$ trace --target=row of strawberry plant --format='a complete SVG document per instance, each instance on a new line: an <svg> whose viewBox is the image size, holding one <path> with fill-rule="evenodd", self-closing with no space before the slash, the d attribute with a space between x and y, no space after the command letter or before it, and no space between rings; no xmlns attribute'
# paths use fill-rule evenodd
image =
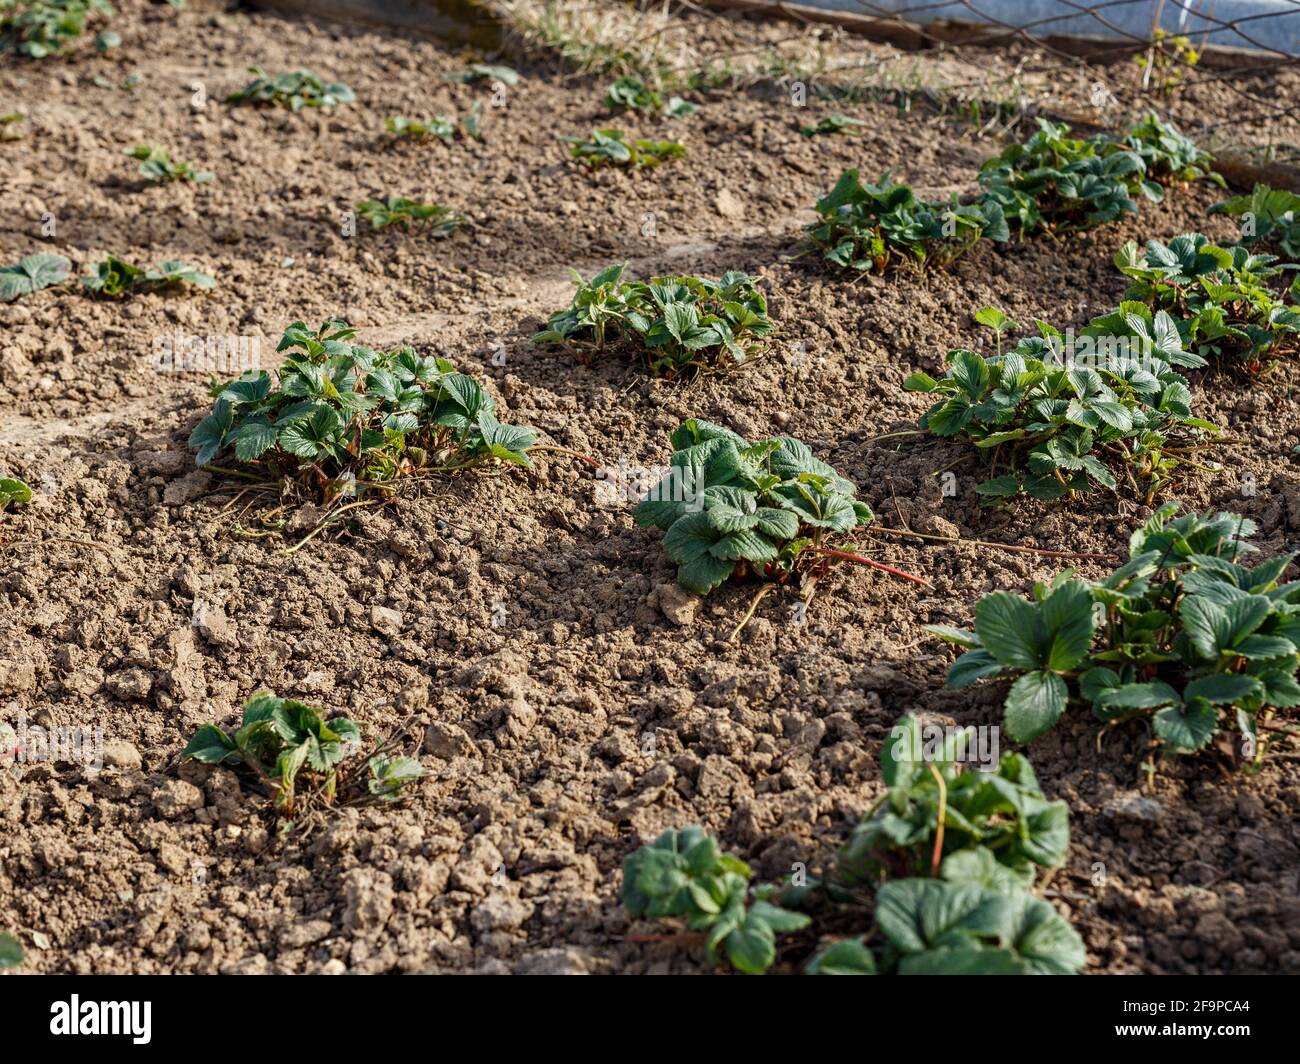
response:
<svg viewBox="0 0 1300 1064"><path fill-rule="evenodd" d="M82 288L89 294L114 298L141 291L150 291L189 284L201 289L211 289L216 285L215 278L179 260L164 261L152 268L140 267L114 256L110 255L93 266L92 272L81 279ZM0 267L0 302L11 301L25 295L70 282L71 264L65 256L47 253L28 255L14 265Z"/></svg>
<svg viewBox="0 0 1300 1064"><path fill-rule="evenodd" d="M814 206L821 220L806 228L810 239L831 263L861 272L906 266L918 269L949 265L982 238L1002 243L1010 239L1012 225L1025 237L1040 230L1053 234L1091 228L1137 212L1137 195L1159 203L1167 185L1205 178L1222 184L1222 178L1211 169L1213 159L1172 126L1153 115L1119 139L1101 136L1084 139L1072 138L1066 125L1039 119L1039 130L1022 144L1012 144L981 167L978 180L983 192L976 202L963 206L955 193L949 203L919 201L910 187L883 176L878 184L863 183L857 170L844 171L834 188Z"/></svg>

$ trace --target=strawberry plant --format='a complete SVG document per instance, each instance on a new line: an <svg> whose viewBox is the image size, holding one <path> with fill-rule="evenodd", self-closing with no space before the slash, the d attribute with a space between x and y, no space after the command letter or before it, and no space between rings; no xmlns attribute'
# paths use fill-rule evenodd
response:
<svg viewBox="0 0 1300 1064"><path fill-rule="evenodd" d="M1064 862L1069 843L1069 813L1065 802L1045 799L1028 758L1014 753L1003 754L995 770L973 768L974 729L946 730L931 740L917 718L908 714L893 729L881 755L885 791L855 829L839 853L832 878L825 884L812 882L799 893L805 898L818 890L837 906L858 904L862 887L874 886L874 929L865 935L834 942L815 955L804 970L809 974L1073 974L1087 961L1081 939L1062 916L1029 892L1040 869L1054 869ZM789 886L777 898L792 894Z"/></svg>
<svg viewBox="0 0 1300 1064"><path fill-rule="evenodd" d="M940 875L953 881L978 881L984 886L1008 888L1033 886L1037 868L1051 869L1063 863L1069 844L1068 809L1065 802L1045 800L1030 762L1021 754L1004 753L996 769L984 771L968 766L973 731L947 732L940 747L927 749L921 724L910 714L897 724L882 754L882 775L887 791L853 831L837 857L835 884L842 889L907 876Z"/></svg>
<svg viewBox="0 0 1300 1064"><path fill-rule="evenodd" d="M772 888L750 888L751 868L736 857L721 853L716 839L696 826L680 830L670 829L624 859L622 897L626 909L634 918L676 918L684 921L687 929L702 938L710 960L716 960L721 950L736 969L747 974L762 974L776 961L776 935L804 929L811 921L807 915L786 910L770 902Z"/></svg>
<svg viewBox="0 0 1300 1064"><path fill-rule="evenodd" d="M150 269L141 268L110 255L95 266L93 273L82 278L82 284L93 295L116 298L138 291L152 291L188 283L202 289L215 288L214 278L185 263L173 260L165 261Z"/></svg>
<svg viewBox="0 0 1300 1064"><path fill-rule="evenodd" d="M978 181L985 191L985 202L998 204L1007 220L1015 220L1024 235L1043 229L1052 234L1085 229L1121 219L1125 213L1136 213L1138 207L1132 198L1138 191L1156 203L1164 197L1160 185L1145 178L1145 165L1140 154L1099 138L1088 140L1069 138L1067 126L1039 119L1039 130L1023 144L1012 144L982 166Z"/></svg>
<svg viewBox="0 0 1300 1064"><path fill-rule="evenodd" d="M615 111L635 111L649 113L660 113L667 117L676 118L686 117L698 109L680 96L674 96L665 102L662 95L648 86L639 78L632 76L622 76L614 81L606 92L605 103L608 108Z"/></svg>
<svg viewBox="0 0 1300 1064"><path fill-rule="evenodd" d="M426 204L399 197L390 196L387 201L375 200L365 200L356 205L356 212L371 224L372 228L378 229L396 225L406 231L412 223L428 223L433 235L437 237L446 236L457 228L464 219L458 214L445 206Z"/></svg>
<svg viewBox="0 0 1300 1064"><path fill-rule="evenodd" d="M325 82L309 70L298 70L271 78L262 68L254 66L247 69L255 77L244 88L228 95L225 102L234 104L278 106L287 108L296 114L304 108L330 108L356 100L353 90L345 84L336 82Z"/></svg>
<svg viewBox="0 0 1300 1064"><path fill-rule="evenodd" d="M519 73L509 66L478 63L472 63L463 71L450 74L446 76L448 81L458 82L468 84L483 80L498 81L509 87L519 83Z"/></svg>
<svg viewBox="0 0 1300 1064"><path fill-rule="evenodd" d="M1239 220L1242 231L1240 243L1249 246L1259 243L1275 247L1285 256L1292 259L1300 259L1300 196L1286 190L1273 189L1263 184L1256 184L1250 194L1232 197L1214 205L1209 209L1209 214L1223 214Z"/></svg>
<svg viewBox="0 0 1300 1064"><path fill-rule="evenodd" d="M1117 147L1134 153L1142 159L1146 176L1151 180L1167 186L1176 182L1186 183L1206 179L1222 187L1227 187L1223 177L1213 169L1214 157L1201 149L1172 124L1163 122L1153 112L1144 120L1132 126L1126 136L1119 141Z"/></svg>
<svg viewBox="0 0 1300 1064"><path fill-rule="evenodd" d="M0 114L0 142L9 141L16 141L23 138L21 123L25 121L25 115L19 111Z"/></svg>
<svg viewBox="0 0 1300 1064"><path fill-rule="evenodd" d="M15 265L0 267L0 301L11 301L21 296L63 283L69 278L70 261L62 255L39 253L24 257Z"/></svg>
<svg viewBox="0 0 1300 1064"><path fill-rule="evenodd" d="M886 173L877 185L862 183L856 170L844 171L833 189L814 205L820 221L806 227L812 242L824 249L824 258L837 265L862 272L887 269L890 265L905 265L920 269L930 264L946 267L967 251L981 237L1004 242L1009 234L999 206L991 201L978 205L961 206L954 197L950 204L918 202L909 185L893 182Z"/></svg>
<svg viewBox="0 0 1300 1064"><path fill-rule="evenodd" d="M10 507L29 504L33 497L32 489L22 481L15 478L0 477L0 516Z"/></svg>
<svg viewBox="0 0 1300 1064"><path fill-rule="evenodd" d="M674 936L628 936L630 940L703 940L711 954L725 943L733 964L744 971L765 972L775 960L775 934L805 929L811 918L797 909L815 907L840 926L859 915L866 889L874 890L874 927L865 934L832 942L812 957L803 970L808 974L1074 974L1087 962L1083 943L1069 923L1048 904L1029 893L1038 869L1062 865L1069 843L1068 809L1063 801L1047 802L1026 757L1007 753L993 772L962 769L966 750L974 741L969 728L932 745L915 716L900 720L882 757L886 790L842 849L831 880L748 887L749 869L718 851L716 841L697 828L669 832L625 859L623 899L632 916L685 918L688 933Z"/></svg>
<svg viewBox="0 0 1300 1064"><path fill-rule="evenodd" d="M874 519L869 506L856 499L856 487L813 454L805 444L787 436L751 443L724 427L700 420L688 420L670 435L673 451L669 471L643 498L633 514L637 525L662 529L666 554L678 565L678 584L704 596L728 579L751 575L778 583L825 566L831 558L856 561L917 582L924 581L847 550L825 546L827 538L851 534Z"/></svg>
<svg viewBox="0 0 1300 1064"><path fill-rule="evenodd" d="M195 171L189 162L174 162L167 151L158 147L147 145L137 145L125 154L141 162L139 169L140 174L150 181L181 181L201 183L210 181L213 176L211 172Z"/></svg>
<svg viewBox="0 0 1300 1064"><path fill-rule="evenodd" d="M59 53L73 40L85 32L87 22L113 14L113 8L104 0L0 0L0 51L11 51L18 55L30 58L41 58Z"/></svg>
<svg viewBox="0 0 1300 1064"><path fill-rule="evenodd" d="M882 939L879 961L863 937L839 940L819 952L804 969L809 975L1073 975L1086 964L1086 951L1077 931L1048 903L1020 889L992 889L973 882L928 878L895 880L882 886L875 895L875 923Z"/></svg>
<svg viewBox="0 0 1300 1064"><path fill-rule="evenodd" d="M215 725L203 725L187 743L181 758L213 765L226 764L247 766L273 797L275 808L287 816L319 803L332 804L341 796L345 805L369 796L390 800L400 796L404 787L422 775L417 761L408 757L396 757L386 750L365 759L369 775L363 790L357 767L342 764L360 748L359 727L346 716L325 720L321 711L295 700L276 697L271 691L259 691L245 703L240 727L231 736Z"/></svg>
<svg viewBox="0 0 1300 1064"><path fill-rule="evenodd" d="M398 138L407 138L417 140L423 140L435 137L449 143L453 142L456 131L456 122L451 116L439 115L432 119L411 119L401 116L386 118L385 126L389 133Z"/></svg>
<svg viewBox="0 0 1300 1064"><path fill-rule="evenodd" d="M1164 750L1178 755L1206 749L1222 728L1240 733L1242 756L1249 761L1260 756L1259 723L1275 710L1299 706L1300 583L1278 583L1294 555L1285 555L1249 568L1238 561L1254 547L1245 540L1255 532L1255 522L1230 513L1176 516L1173 503L1161 507L1130 539L1130 560L1099 582L1084 582L1067 570L1050 584L1036 584L1032 601L1001 591L984 596L976 606L974 632L932 627L934 633L967 649L949 670L949 687L963 688L983 678L1014 677L1005 702L1006 732L1017 741L1029 742L1054 726L1072 699L1091 705L1097 718L1109 724L1140 717L1149 719L1154 738ZM1221 735L1221 749L1232 752L1230 737Z"/></svg>
<svg viewBox="0 0 1300 1064"><path fill-rule="evenodd" d="M23 962L24 954L21 944L14 936L7 932L0 932L0 969L17 967Z"/></svg>
<svg viewBox="0 0 1300 1064"><path fill-rule="evenodd" d="M511 464L529 467L528 450L537 442L533 429L503 424L496 419L494 402L475 379L456 371L446 359L423 357L407 347L381 353L350 342L356 332L342 319L329 319L315 331L296 321L285 332L277 350L290 352L276 372L252 371L215 391L216 407L194 429L188 441L202 467L230 448L237 462L258 468L278 482L295 481L313 486L332 501L346 493L380 490L399 476L421 473L451 473Z"/></svg>
<svg viewBox="0 0 1300 1064"><path fill-rule="evenodd" d="M614 265L600 272L589 283L574 272L577 291L569 308L549 316L546 329L535 334L534 342L575 345L589 357L603 354L607 343L630 342L642 350L653 372L671 377L687 371L726 368L743 364L757 351L756 341L772 332L765 298L748 275L733 270L716 282L696 277L658 277L645 282L622 281L624 265Z"/></svg>
<svg viewBox="0 0 1300 1064"><path fill-rule="evenodd" d="M867 125L864 121L841 114L835 113L822 118L815 124L801 128L802 135L806 137L839 133L853 134L858 128Z"/></svg>
<svg viewBox="0 0 1300 1064"><path fill-rule="evenodd" d="M946 376L938 380L921 371L908 377L903 387L939 397L920 419L920 429L941 437L958 437L976 447L994 475L975 489L990 500L1024 494L1044 501L1100 488L1118 490L1115 468L1121 470L1132 492L1140 494L1139 479L1148 482L1143 496L1148 502L1187 459L1180 447L1216 425L1191 417L1191 391L1170 363L1201 366L1203 359L1182 349L1177 327L1165 311L1157 311L1149 325L1134 313L1131 325L1147 331L1138 340L1117 336L1087 337L1086 349L1068 346L1060 330L1038 321L1040 336L1023 338L1009 352L986 357L968 350L949 351ZM975 318L998 332L1012 324L996 308L984 308Z"/></svg>
<svg viewBox="0 0 1300 1064"><path fill-rule="evenodd" d="M1287 306L1271 286L1286 269L1273 256L1252 254L1245 246L1217 247L1201 234L1182 234L1166 244L1151 239L1143 252L1130 241L1115 256L1115 265L1134 282L1126 296L1153 310L1167 310L1176 320L1183 345L1203 357L1224 358L1254 371L1264 357L1296 348L1300 326L1300 281L1292 285L1293 303ZM1108 326L1108 319L1100 319L1095 324ZM1126 317L1132 312L1121 307L1120 314Z"/></svg>
<svg viewBox="0 0 1300 1064"><path fill-rule="evenodd" d="M561 137L562 140L572 145L571 156L594 170L608 164L629 168L645 168L657 166L668 160L685 156L688 149L677 142L642 139L628 142L623 132L617 129L595 129L587 139L579 137Z"/></svg>

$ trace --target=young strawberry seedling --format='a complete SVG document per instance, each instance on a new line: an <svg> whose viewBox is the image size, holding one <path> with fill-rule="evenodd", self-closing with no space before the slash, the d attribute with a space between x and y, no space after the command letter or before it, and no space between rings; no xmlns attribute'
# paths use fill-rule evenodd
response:
<svg viewBox="0 0 1300 1064"><path fill-rule="evenodd" d="M466 84L471 84L483 80L500 82L507 87L512 87L518 83L520 77L517 71L508 66L477 63L472 63L463 71L447 75L446 80Z"/></svg>
<svg viewBox="0 0 1300 1064"><path fill-rule="evenodd" d="M0 520L3 520L5 512L11 508L29 504L33 497L32 489L24 482L15 478L4 477L0 476ZM4 535L0 532L0 542Z"/></svg>
<svg viewBox="0 0 1300 1064"><path fill-rule="evenodd" d="M1242 228L1240 243L1247 246L1259 244L1275 248L1289 259L1300 259L1300 195L1281 189L1273 189L1263 184L1256 184L1250 194L1233 197L1212 206L1209 214L1223 214L1239 220Z"/></svg>
<svg viewBox="0 0 1300 1064"><path fill-rule="evenodd" d="M204 183L212 180L213 173L204 171L195 171L189 162L174 162L167 151L158 147L147 145L138 145L126 153L130 157L140 161L139 173L148 180L156 182L173 181Z"/></svg>
<svg viewBox="0 0 1300 1064"><path fill-rule="evenodd" d="M1138 210L1132 197L1139 192L1156 203L1164 197L1160 184L1146 179L1143 158L1136 152L1100 138L1087 140L1070 138L1067 126L1039 119L1039 129L1025 144L1012 144L982 166L978 181L985 191L985 201L997 204L1008 221L1015 221L1025 236L1041 229L1054 234L1086 229L1114 221Z"/></svg>
<svg viewBox="0 0 1300 1064"><path fill-rule="evenodd" d="M374 230L396 225L406 231L412 223L427 226L435 237L443 237L454 231L464 220L462 216L444 206L427 204L399 197L389 197L386 202L379 200L365 200L356 205L357 214L369 222Z"/></svg>
<svg viewBox="0 0 1300 1064"><path fill-rule="evenodd" d="M1134 125L1118 144L1118 148L1133 152L1142 159L1146 178L1165 186L1180 183L1185 185L1198 180L1208 180L1222 187L1227 187L1223 177L1213 169L1214 157L1199 148L1171 123L1163 123L1153 112L1144 120Z"/></svg>
<svg viewBox="0 0 1300 1064"><path fill-rule="evenodd" d="M28 58L42 58L60 53L72 41L84 33L88 22L113 14L113 8L104 0L0 0L0 51L9 51Z"/></svg>
<svg viewBox="0 0 1300 1064"><path fill-rule="evenodd" d="M1219 734L1221 752L1248 762L1259 759L1264 744L1259 734L1274 710L1300 706L1300 583L1278 583L1294 555L1284 555L1249 569L1239 563L1257 526L1235 513L1174 517L1177 505L1161 507L1130 539L1130 560L1105 578L1090 584L1065 571L1050 584L1036 584L1031 602L1001 591L984 596L975 608L975 632L939 627L929 629L941 638L967 648L950 669L948 686L961 689L983 678L1015 677L1005 702L1006 731L1015 741L1030 742L1056 725L1071 699L1071 685L1107 726L1145 717L1161 749L1176 754L1204 751ZM1221 728L1239 732L1239 747Z"/></svg>
<svg viewBox="0 0 1300 1064"><path fill-rule="evenodd" d="M0 267L0 301L11 301L21 296L64 283L68 278L71 266L67 258L58 254L39 253L24 257L15 265Z"/></svg>
<svg viewBox="0 0 1300 1064"><path fill-rule="evenodd" d="M95 266L95 272L82 278L82 283L86 290L97 296L116 298L137 292L152 291L185 284L191 284L201 289L213 289L216 283L213 277L180 261L168 260L151 269L138 267L113 256L109 256Z"/></svg>
<svg viewBox="0 0 1300 1064"><path fill-rule="evenodd" d="M748 974L763 974L776 960L776 935L801 930L811 922L807 915L786 910L767 900L774 891L769 887L750 888L751 868L736 857L721 853L716 839L696 826L680 830L670 829L623 859L622 900L633 918L672 918L683 920L689 933L681 938L701 941L713 962L723 950L734 968Z"/></svg>
<svg viewBox="0 0 1300 1064"><path fill-rule="evenodd" d="M0 969L13 968L23 964L24 953L20 943L13 935L7 932L0 932Z"/></svg>
<svg viewBox="0 0 1300 1064"><path fill-rule="evenodd" d="M1154 316L1151 335L1140 337L1090 336L1070 347L1060 330L1039 321L1039 336L1022 338L1008 353L987 357L968 350L949 351L947 375L938 380L921 371L906 379L904 388L940 397L920 419L920 428L939 437L959 437L979 449L994 476L975 488L981 495L994 500L1024 493L1044 501L1100 488L1115 491L1119 485L1112 467L1121 469L1133 493L1148 503L1182 464L1194 465L1184 448L1218 426L1191 416L1191 391L1172 365L1204 365L1200 357L1183 350L1177 327L1164 310ZM975 319L997 331L1000 352L1002 330L1014 324L994 308L983 308ZM1137 315L1130 315L1135 326L1147 327Z"/></svg>
<svg viewBox="0 0 1300 1064"><path fill-rule="evenodd" d="M841 133L854 134L858 128L866 125L865 121L841 114L836 113L824 117L813 125L801 127L801 132L803 136L810 138L814 136Z"/></svg>
<svg viewBox="0 0 1300 1064"><path fill-rule="evenodd" d="M594 170L607 165L619 166L631 169L656 167L668 160L685 156L688 150L677 142L642 139L628 143L623 132L617 129L595 129L587 140L580 137L561 137L562 140L572 145L571 156Z"/></svg>
<svg viewBox="0 0 1300 1064"><path fill-rule="evenodd" d="M413 758L394 756L391 739L370 755L353 759L360 749L361 737L357 724L343 716L326 721L320 711L301 702L277 697L269 691L260 691L245 703L241 725L231 736L215 725L203 725L186 745L181 758L213 765L227 764L245 766L274 800L274 807L283 817L302 816L324 806L348 806L371 800L393 800L402 796L404 787L421 777L420 765Z"/></svg>
<svg viewBox="0 0 1300 1064"><path fill-rule="evenodd" d="M297 321L286 330L277 350L291 352L276 372L253 371L215 391L215 409L196 426L188 440L200 467L208 466L222 451L233 450L235 461L262 478L250 490L322 499L331 507L324 521L331 522L352 504L345 500L368 494L388 495L396 479L410 475L489 471L510 465L529 467L528 451L537 443L533 429L503 424L495 418L495 403L476 380L455 370L447 360L422 356L407 347L381 353L350 342L356 332L342 319L329 319L316 331Z"/></svg>
<svg viewBox="0 0 1300 1064"><path fill-rule="evenodd" d="M615 111L635 111L644 113L661 114L666 117L683 118L695 112L697 107L678 96L673 96L666 102L661 94L647 86L645 82L635 76L622 76L611 84L606 94L605 103L608 108Z"/></svg>
<svg viewBox="0 0 1300 1064"><path fill-rule="evenodd" d="M1150 313L1164 310L1176 319L1182 344L1205 359L1214 358L1256 373L1265 358L1280 356L1300 345L1300 281L1292 282L1290 306L1273 289L1287 268L1272 256L1252 254L1245 246L1217 247L1201 234L1182 234L1165 245L1152 239L1141 252L1135 242L1128 242L1114 258L1115 265L1134 282L1126 294L1127 300L1140 302ZM1136 311L1125 303L1117 314L1126 320ZM1110 316L1095 320L1093 327L1108 328L1112 323Z"/></svg>
<svg viewBox="0 0 1300 1064"><path fill-rule="evenodd" d="M454 140L457 129L455 119L447 115L439 115L431 119L411 119L401 116L386 118L385 126L388 132L398 139L404 138L416 140L426 140L432 138L439 138L445 143L450 143Z"/></svg>
<svg viewBox="0 0 1300 1064"><path fill-rule="evenodd" d="M225 102L235 104L286 107L296 114L304 108L330 108L356 100L353 90L345 84L336 82L325 82L309 70L299 70L271 78L262 68L254 66L247 69L255 77L244 88L228 95Z"/></svg>
<svg viewBox="0 0 1300 1064"><path fill-rule="evenodd" d="M856 553L851 543L830 544L873 521L871 508L856 498L856 487L794 438L778 437L752 444L727 428L700 420L688 420L671 434L673 453L668 474L646 494L633 513L637 525L664 530L664 550L678 566L678 584L703 596L729 579L752 577L765 582L735 634L739 634L766 591L798 577L804 581L805 598L810 597L817 577L834 559L853 561L923 585L927 581Z"/></svg>
<svg viewBox="0 0 1300 1064"><path fill-rule="evenodd" d="M1007 241L1009 233L998 204L990 202L962 207L955 198L948 204L919 202L908 185L893 182L886 173L877 185L861 183L857 170L844 171L833 189L816 203L815 209L821 220L806 228L811 240L823 249L826 261L861 272L905 265L920 270L930 264L947 267L983 237L997 241Z"/></svg>
<svg viewBox="0 0 1300 1064"><path fill-rule="evenodd" d="M26 116L20 112L0 113L0 142L10 142L22 139L24 134L21 124L25 121Z"/></svg>
<svg viewBox="0 0 1300 1064"><path fill-rule="evenodd" d="M549 316L547 328L534 335L534 342L574 345L586 355L587 361L604 354L607 344L631 343L640 349L653 372L672 378L684 373L729 368L743 364L759 349L754 342L772 332L766 301L749 276L738 271L727 272L717 283L696 277L662 277L643 282L622 282L623 264L604 269L588 283L573 272L578 289L569 308Z"/></svg>

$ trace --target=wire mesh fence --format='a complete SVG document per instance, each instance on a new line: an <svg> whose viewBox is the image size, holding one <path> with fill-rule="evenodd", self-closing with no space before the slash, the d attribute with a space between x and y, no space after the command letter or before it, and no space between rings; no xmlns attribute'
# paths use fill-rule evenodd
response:
<svg viewBox="0 0 1300 1064"><path fill-rule="evenodd" d="M1300 164L1300 0L878 0L686 0L686 8L778 15L790 20L839 28L851 39L881 42L920 56L984 54L968 64L984 76L942 86L946 95L983 92L995 109L1006 107L1015 117L1044 113L1100 126L1116 125L1150 109L1161 112L1215 148L1229 147L1258 163ZM995 73L1010 67L1015 88L1001 95L992 87Z"/></svg>

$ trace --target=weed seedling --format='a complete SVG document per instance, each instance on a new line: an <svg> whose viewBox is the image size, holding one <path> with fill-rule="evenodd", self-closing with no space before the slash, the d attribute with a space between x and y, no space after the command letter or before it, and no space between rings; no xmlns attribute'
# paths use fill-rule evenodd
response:
<svg viewBox="0 0 1300 1064"><path fill-rule="evenodd" d="M366 200L355 205L358 215L368 221L375 230L395 225L406 231L413 223L427 226L435 237L447 236L463 222L463 217L445 206L426 204L399 197L389 197L386 201L376 200Z"/></svg>
<svg viewBox="0 0 1300 1064"><path fill-rule="evenodd" d="M280 106L297 113L304 108L330 108L356 100L353 91L347 84L325 82L309 70L299 70L271 78L262 68L254 66L247 69L255 77L244 88L228 95L225 102L234 104Z"/></svg>
<svg viewBox="0 0 1300 1064"><path fill-rule="evenodd" d="M213 173L204 171L195 171L189 162L174 162L167 151L161 148L148 145L138 145L125 154L140 161L139 173L148 180L156 182L171 181L180 181L204 183L212 180Z"/></svg>
<svg viewBox="0 0 1300 1064"><path fill-rule="evenodd" d="M244 705L241 725L231 736L215 725L204 725L193 736L182 753L182 760L193 760L212 765L241 765L250 770L274 801L274 807L283 817L300 816L320 806L349 805L372 799L394 800L402 795L403 789L423 774L414 758L394 756L389 742L369 757L353 758L360 750L361 737L358 726L346 716L325 720L322 712L301 702L277 697L267 690L254 694ZM367 767L364 779L360 769L360 763Z"/></svg>

